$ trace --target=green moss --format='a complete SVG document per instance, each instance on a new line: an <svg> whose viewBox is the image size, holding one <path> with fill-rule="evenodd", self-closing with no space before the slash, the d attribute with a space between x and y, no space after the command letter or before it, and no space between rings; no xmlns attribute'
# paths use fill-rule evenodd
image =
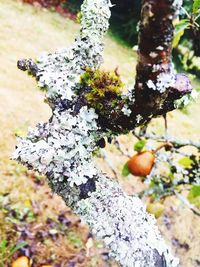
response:
<svg viewBox="0 0 200 267"><path fill-rule="evenodd" d="M81 11L80 10L77 14L76 18L76 22L80 24L81 23L82 15Z"/></svg>
<svg viewBox="0 0 200 267"><path fill-rule="evenodd" d="M89 68L87 68L85 72L82 75L80 79L80 83L81 87L85 93L85 98L89 105L101 113L106 109L104 108L109 106L113 108L117 106L118 100L120 98L123 87L124 86L119 76L114 72L108 72L100 70L93 70Z"/></svg>

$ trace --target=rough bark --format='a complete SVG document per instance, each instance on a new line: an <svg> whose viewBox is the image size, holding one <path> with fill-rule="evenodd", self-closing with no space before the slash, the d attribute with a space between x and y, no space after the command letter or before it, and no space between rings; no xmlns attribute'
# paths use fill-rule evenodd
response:
<svg viewBox="0 0 200 267"><path fill-rule="evenodd" d="M97 170L92 159L93 153L102 138L118 133L123 133L147 121L154 116L165 113L174 108L174 100L191 91L191 86L186 76L173 74L171 62L171 44L173 32L172 21L181 1L160 0L162 1L144 0L143 4L139 48L139 58L137 70L136 87L126 95L119 95L116 108L111 110L111 105L104 106L107 116L103 115L89 106L86 100L84 92L79 90L80 75L89 67L94 70L99 68L102 62L103 38L107 30L111 4L109 0L85 0L82 9L82 24L80 34L71 48L56 52L52 54L42 56L36 64L31 61L18 61L18 67L23 70L27 70L35 76L38 81L39 86L46 89L46 99L52 109L52 116L47 123L39 124L33 129L29 131L27 138L20 138L14 158L31 168L47 175L52 190L62 196L66 203L89 224L93 233L99 238L103 239L111 254L123 267L144 266L177 266L177 260L173 258L161 237L152 217L146 213L139 198L127 196L114 181L110 180ZM163 49L158 49L160 45Z"/></svg>
<svg viewBox="0 0 200 267"><path fill-rule="evenodd" d="M141 115L147 117L151 114L155 116L166 113L171 110L174 109L173 102L177 99L191 91L191 86L187 77L183 74L176 74L172 62L172 44L174 28L173 27L173 21L181 5L181 1L159 0L161 1L149 0L143 1L142 14L142 18L140 26L139 49L139 56L137 68L136 86L135 88L136 102L139 106Z"/></svg>
<svg viewBox="0 0 200 267"><path fill-rule="evenodd" d="M200 32L199 28L193 27L192 28L192 38L194 51L194 55L198 57L200 56Z"/></svg>

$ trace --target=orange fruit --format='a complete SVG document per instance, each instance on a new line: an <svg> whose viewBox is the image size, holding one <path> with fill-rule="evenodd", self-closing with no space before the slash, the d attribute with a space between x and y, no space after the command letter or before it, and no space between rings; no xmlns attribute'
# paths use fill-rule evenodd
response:
<svg viewBox="0 0 200 267"><path fill-rule="evenodd" d="M155 161L155 157L153 153L150 151L143 151L145 152L140 152L133 156L128 162L128 168L131 173L136 176L140 176L144 177L150 174L151 171Z"/></svg>
<svg viewBox="0 0 200 267"><path fill-rule="evenodd" d="M12 267L29 267L30 265L29 264L29 260L26 256L22 256L18 258L12 263Z"/></svg>

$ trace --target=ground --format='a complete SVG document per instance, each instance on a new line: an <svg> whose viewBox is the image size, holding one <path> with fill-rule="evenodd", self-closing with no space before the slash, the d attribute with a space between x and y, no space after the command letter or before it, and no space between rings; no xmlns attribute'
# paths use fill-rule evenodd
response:
<svg viewBox="0 0 200 267"><path fill-rule="evenodd" d="M0 70L0 123L1 127L0 136L0 248L0 267L9 266L12 260L24 253L32 258L34 267L38 267L48 263L54 266L117 266L107 259L107 254L100 242L93 240L86 225L81 224L79 219L67 208L61 198L51 193L44 177L26 170L21 166L10 160L11 155L14 150L16 143L15 134L24 134L29 126L34 126L36 122L48 120L51 113L49 108L43 101L43 93L39 91L33 79L17 69L16 64L17 60L23 58L35 58L43 51L51 52L57 48L67 46L72 42L78 31L80 25L55 13L26 5L14 0L0 1L0 40L0 55L1 59ZM159 226L165 238L177 256L181 258L181 263L183 267L200 266L200 218L192 213L189 209L185 207L175 198L171 198L166 201L166 208L164 213L158 220ZM128 83L133 80L135 74L136 58L136 53L129 48L123 47L108 35L106 39L105 60L103 68L113 70L118 66L124 82ZM183 136L194 140L198 140L200 128L199 103L195 103L189 108L187 113L176 111L169 114L169 127L171 135L178 137ZM100 158L96 160L99 167L104 171L116 178L110 167L114 168L121 186L130 194L136 191L141 185L140 180L132 176L124 178L120 175L122 167L127 159L119 153L113 145L109 145L103 152L107 156L107 161ZM129 151L130 155L133 154L132 146L134 139L132 135L118 137L122 148ZM151 127L161 134L163 130L163 119L155 119ZM17 247L23 241L27 241L21 249ZM195 81L193 86L198 87L199 83ZM12 245L17 251L13 252Z"/></svg>

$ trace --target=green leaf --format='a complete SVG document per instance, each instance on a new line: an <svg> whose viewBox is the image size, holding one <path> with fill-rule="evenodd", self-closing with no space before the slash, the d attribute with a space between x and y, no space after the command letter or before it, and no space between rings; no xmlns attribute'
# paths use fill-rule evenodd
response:
<svg viewBox="0 0 200 267"><path fill-rule="evenodd" d="M139 140L134 146L134 150L138 152L141 152L143 148L144 148L146 144L146 140L144 138L143 140Z"/></svg>
<svg viewBox="0 0 200 267"><path fill-rule="evenodd" d="M195 198L200 196L200 185L193 185L188 196L188 200L190 198Z"/></svg>
<svg viewBox="0 0 200 267"><path fill-rule="evenodd" d="M122 172L122 176L127 177L130 173L128 166L128 163L126 163L123 167Z"/></svg>
<svg viewBox="0 0 200 267"><path fill-rule="evenodd" d="M11 250L11 254L15 253L16 251L22 248L28 244L28 242L24 241L22 242L21 242L13 247Z"/></svg>
<svg viewBox="0 0 200 267"><path fill-rule="evenodd" d="M175 32L173 42L173 48L177 47L179 43L179 42L185 31L189 26L189 22L188 19L182 19L184 20L180 20L175 26Z"/></svg>
<svg viewBox="0 0 200 267"><path fill-rule="evenodd" d="M193 204L198 208L200 209L200 185L193 185L189 193L187 199L188 197L189 202Z"/></svg>
<svg viewBox="0 0 200 267"><path fill-rule="evenodd" d="M184 157L180 159L178 163L184 167L184 168L188 168L191 167L191 166L193 162L193 160L192 160L188 157Z"/></svg>
<svg viewBox="0 0 200 267"><path fill-rule="evenodd" d="M4 253L7 247L8 243L8 241L6 240L2 240L0 243L0 252L3 253Z"/></svg>
<svg viewBox="0 0 200 267"><path fill-rule="evenodd" d="M192 6L193 10L193 13L197 13L199 11L200 7L200 0L194 0L193 3L193 8Z"/></svg>

